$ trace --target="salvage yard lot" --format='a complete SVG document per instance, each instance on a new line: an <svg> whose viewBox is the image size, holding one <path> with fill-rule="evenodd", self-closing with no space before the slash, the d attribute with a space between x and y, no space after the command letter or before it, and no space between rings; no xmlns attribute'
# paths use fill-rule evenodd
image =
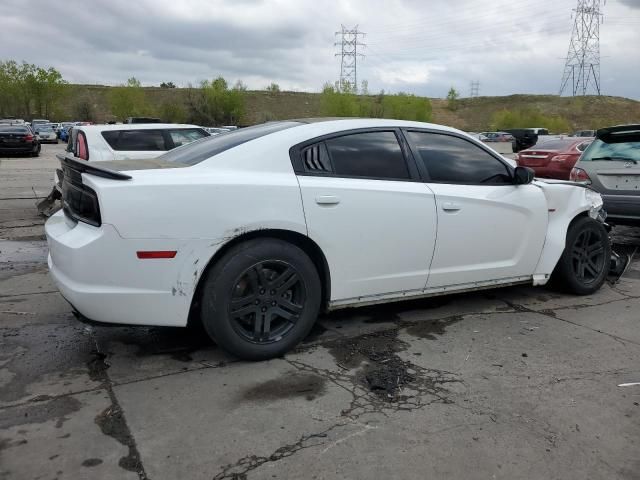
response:
<svg viewBox="0 0 640 480"><path fill-rule="evenodd" d="M93 327L79 323L48 277L42 219L36 215L34 200L49 193L60 145L44 145L41 158L0 158L0 479L147 478L151 479L394 478L562 478L640 478L640 386L617 386L640 381L640 262L634 260L617 285L607 285L590 297L567 296L545 288L519 287L335 312L322 318L305 344L284 358L258 363L241 362L223 353L197 331L171 328ZM617 247L633 253L640 244L640 229L625 228L614 232Z"/></svg>

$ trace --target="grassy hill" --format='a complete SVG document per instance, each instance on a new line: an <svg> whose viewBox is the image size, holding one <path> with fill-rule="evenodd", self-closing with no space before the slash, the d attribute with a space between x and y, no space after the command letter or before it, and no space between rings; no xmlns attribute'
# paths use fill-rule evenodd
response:
<svg viewBox="0 0 640 480"><path fill-rule="evenodd" d="M549 95L513 95L497 97L482 97L458 100L458 108L454 111L448 110L446 99L431 99L433 109L431 121L470 131L480 131L490 129L493 115L502 110L533 109L552 116L560 116L568 120L573 129L587 129L622 123L640 123L640 102L626 98L601 96L573 97L561 97ZM246 111L241 123L247 125L272 120L321 116L320 93L248 91L246 95ZM108 93L111 87L88 85L70 85L64 102L60 106L56 120L73 120L80 119L80 107L90 108L92 117L99 122L116 120L110 111ZM145 96L152 110L160 111L162 105L168 103L184 105L188 89L170 89L155 87L144 87Z"/></svg>

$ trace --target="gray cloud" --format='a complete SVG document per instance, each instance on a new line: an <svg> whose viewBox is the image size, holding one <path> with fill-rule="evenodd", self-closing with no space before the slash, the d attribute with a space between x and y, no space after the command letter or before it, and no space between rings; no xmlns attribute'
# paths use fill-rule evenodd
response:
<svg viewBox="0 0 640 480"><path fill-rule="evenodd" d="M65 1L63 10L47 0L4 0L0 29L11 42L0 42L0 59L12 58L56 67L72 82L117 84L134 75L147 85L168 81L183 85L223 74L230 82L240 78L252 88L262 88L274 80L286 89L318 91L324 82L337 80L340 61L335 58L334 33L342 23L349 26L357 24L366 32L366 58L359 63L359 78L368 80L370 90L405 91L442 98L452 84L466 95L471 80L480 80L481 95L500 95L516 93L557 93L572 26L571 12L576 0L496 0L490 3L467 0L353 0L347 3L330 0L111 0L107 2ZM640 40L639 0L617 0L604 5L605 21L601 27L602 81L604 93L640 98L637 78L640 72L636 46Z"/></svg>

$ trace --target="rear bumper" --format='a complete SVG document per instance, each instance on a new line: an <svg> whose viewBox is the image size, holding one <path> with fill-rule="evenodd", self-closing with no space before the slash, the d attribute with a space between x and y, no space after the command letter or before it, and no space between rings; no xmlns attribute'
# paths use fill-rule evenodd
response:
<svg viewBox="0 0 640 480"><path fill-rule="evenodd" d="M635 222L640 221L640 195L602 195L604 203L604 207L607 212L607 218L613 220L624 221L626 220Z"/></svg>
<svg viewBox="0 0 640 480"><path fill-rule="evenodd" d="M120 324L170 326L185 326L187 322L191 298L181 287L177 277L181 258L153 260L139 260L135 251L149 249L178 250L175 241L159 240L137 240L121 238L113 226L104 224L98 228L79 222L73 223L60 211L52 216L46 223L45 228L49 249L48 263L51 276L61 293L81 315L97 322Z"/></svg>
<svg viewBox="0 0 640 480"><path fill-rule="evenodd" d="M31 153L35 151L37 147L33 145L29 144L27 145L13 146L9 147L5 145L0 146L0 153L4 154L25 153Z"/></svg>

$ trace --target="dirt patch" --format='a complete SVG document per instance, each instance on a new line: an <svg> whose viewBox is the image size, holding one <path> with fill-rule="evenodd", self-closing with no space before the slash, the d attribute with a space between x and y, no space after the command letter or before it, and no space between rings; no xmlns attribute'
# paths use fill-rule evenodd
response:
<svg viewBox="0 0 640 480"><path fill-rule="evenodd" d="M81 402L75 398L70 396L64 396L55 398L49 401L35 403L24 406L0 410L0 430L4 430L18 425L37 424L55 420L55 424L56 428L60 428L68 418L69 415L77 411L81 408Z"/></svg>
<svg viewBox="0 0 640 480"><path fill-rule="evenodd" d="M436 335L443 335L448 327L463 320L465 317L458 315L448 317L434 320L428 320L416 322L406 328L406 332L411 335L421 338L432 340L436 339Z"/></svg>
<svg viewBox="0 0 640 480"><path fill-rule="evenodd" d="M245 391L242 395L242 399L251 401L262 400L270 401L290 398L303 397L308 400L312 400L326 392L326 379L320 376L312 374L294 374L288 376L270 380L252 387Z"/></svg>

